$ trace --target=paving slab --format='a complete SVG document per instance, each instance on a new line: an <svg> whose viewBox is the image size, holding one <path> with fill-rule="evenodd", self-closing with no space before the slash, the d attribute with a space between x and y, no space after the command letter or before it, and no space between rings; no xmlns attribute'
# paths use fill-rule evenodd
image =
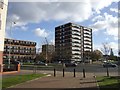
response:
<svg viewBox="0 0 120 90"><path fill-rule="evenodd" d="M46 77L40 78L36 80L29 81L15 86L9 88L97 88L96 80L94 78L90 78L89 76L89 78L85 78L73 77L68 76L66 77L59 77L61 76L57 77L49 76L50 77Z"/></svg>

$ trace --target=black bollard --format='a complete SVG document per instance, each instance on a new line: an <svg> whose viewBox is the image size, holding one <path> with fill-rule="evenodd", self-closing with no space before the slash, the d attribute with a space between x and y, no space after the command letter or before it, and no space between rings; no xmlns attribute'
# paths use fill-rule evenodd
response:
<svg viewBox="0 0 120 90"><path fill-rule="evenodd" d="M83 78L85 78L85 69L83 67Z"/></svg>
<svg viewBox="0 0 120 90"><path fill-rule="evenodd" d="M64 67L63 69L63 78L64 76Z"/></svg>
<svg viewBox="0 0 120 90"><path fill-rule="evenodd" d="M56 75L56 71L54 67L54 78Z"/></svg>
<svg viewBox="0 0 120 90"><path fill-rule="evenodd" d="M74 78L76 76L75 73L75 68L74 71Z"/></svg>
<svg viewBox="0 0 120 90"><path fill-rule="evenodd" d="M106 70L107 68L107 77L109 77L109 71L107 66Z"/></svg>

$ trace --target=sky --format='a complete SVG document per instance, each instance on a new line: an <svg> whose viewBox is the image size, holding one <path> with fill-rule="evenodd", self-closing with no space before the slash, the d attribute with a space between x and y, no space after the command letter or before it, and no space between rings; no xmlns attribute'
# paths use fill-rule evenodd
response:
<svg viewBox="0 0 120 90"><path fill-rule="evenodd" d="M9 1L7 17L6 32L6 37L8 38L12 38L20 40L28 40L37 42L37 48L41 48L42 43L43 44L46 44L45 38L45 36L50 44L54 44L55 42L55 27L66 23L71 22L90 28L92 28L93 32L93 46L94 50L98 49L99 51L103 47L102 44L103 43L107 42L113 50L115 55L117 55L118 47L118 14L120 14L120 10L118 10L118 0L72 0L68 2L68 0L65 1L65 2L58 0L47 0L44 2L43 0L42 2L38 0L31 0L31 2L30 2L26 0L26 2L13 2L10 0ZM16 24L11 23L13 22L16 22Z"/></svg>

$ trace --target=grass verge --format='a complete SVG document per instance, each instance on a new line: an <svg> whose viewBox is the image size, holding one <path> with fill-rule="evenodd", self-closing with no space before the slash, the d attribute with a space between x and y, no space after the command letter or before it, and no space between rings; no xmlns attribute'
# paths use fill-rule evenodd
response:
<svg viewBox="0 0 120 90"><path fill-rule="evenodd" d="M45 76L45 74L29 74L25 75L21 75L12 77L4 78L2 80L2 88L4 89L11 86L25 82L33 79Z"/></svg>
<svg viewBox="0 0 120 90"><path fill-rule="evenodd" d="M106 90L106 88L119 88L119 84L120 85L118 80L119 80L120 77L115 76L117 77L114 76L113 78L112 76L110 77L102 76L104 77L98 77L96 78L99 86L100 88L100 90Z"/></svg>

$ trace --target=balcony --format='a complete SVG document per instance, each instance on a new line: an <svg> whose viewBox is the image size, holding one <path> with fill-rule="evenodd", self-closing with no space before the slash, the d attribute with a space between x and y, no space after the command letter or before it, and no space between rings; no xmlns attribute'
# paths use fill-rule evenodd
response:
<svg viewBox="0 0 120 90"><path fill-rule="evenodd" d="M91 42L91 39L86 39L83 41L90 42Z"/></svg>
<svg viewBox="0 0 120 90"><path fill-rule="evenodd" d="M80 59L80 57L72 57L72 59Z"/></svg>
<svg viewBox="0 0 120 90"><path fill-rule="evenodd" d="M84 45L92 45L89 43L84 43Z"/></svg>
<svg viewBox="0 0 120 90"><path fill-rule="evenodd" d="M72 37L72 38L77 40L81 40L81 38L76 37Z"/></svg>
<svg viewBox="0 0 120 90"><path fill-rule="evenodd" d="M79 42L79 41L72 41L72 43L82 44Z"/></svg>
<svg viewBox="0 0 120 90"><path fill-rule="evenodd" d="M84 29L84 31L92 32L91 31L91 29Z"/></svg>
<svg viewBox="0 0 120 90"><path fill-rule="evenodd" d="M91 49L93 48L87 46L83 48L89 49Z"/></svg>
<svg viewBox="0 0 120 90"><path fill-rule="evenodd" d="M79 53L74 53L71 55L82 55Z"/></svg>
<svg viewBox="0 0 120 90"><path fill-rule="evenodd" d="M72 51L80 51L82 50L76 49L72 49Z"/></svg>
<svg viewBox="0 0 120 90"><path fill-rule="evenodd" d="M86 32L83 34L90 35L92 35L90 33Z"/></svg>
<svg viewBox="0 0 120 90"><path fill-rule="evenodd" d="M84 38L90 38L91 40L91 36L84 36Z"/></svg>
<svg viewBox="0 0 120 90"><path fill-rule="evenodd" d="M80 37L81 36L79 32L79 35L78 33L74 33L71 35L79 36Z"/></svg>

